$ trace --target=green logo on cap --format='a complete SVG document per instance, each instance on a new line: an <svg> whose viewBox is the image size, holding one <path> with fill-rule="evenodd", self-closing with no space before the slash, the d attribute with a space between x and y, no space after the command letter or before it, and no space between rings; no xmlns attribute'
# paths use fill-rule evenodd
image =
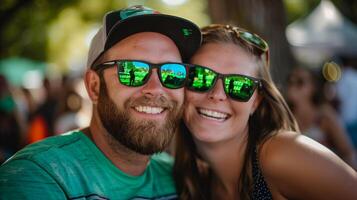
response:
<svg viewBox="0 0 357 200"><path fill-rule="evenodd" d="M185 37L190 37L188 36L192 35L192 30L190 29L184 28L183 27L182 32Z"/></svg>

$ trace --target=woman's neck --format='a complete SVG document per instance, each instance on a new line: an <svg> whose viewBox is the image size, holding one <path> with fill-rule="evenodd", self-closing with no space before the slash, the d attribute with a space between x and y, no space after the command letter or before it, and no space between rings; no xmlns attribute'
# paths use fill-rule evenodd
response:
<svg viewBox="0 0 357 200"><path fill-rule="evenodd" d="M208 143L196 142L197 148L199 153L203 158L210 166L213 172L212 187L213 194L218 194L214 196L224 196L226 200L228 196L233 198L231 199L237 199L238 191L238 183L244 159L244 152L246 147L247 139L248 138L240 136L235 138L228 141L217 143Z"/></svg>

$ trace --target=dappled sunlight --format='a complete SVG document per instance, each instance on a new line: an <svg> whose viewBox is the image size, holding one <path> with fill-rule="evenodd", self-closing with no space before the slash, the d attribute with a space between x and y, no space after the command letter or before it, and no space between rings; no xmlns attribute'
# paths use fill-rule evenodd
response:
<svg viewBox="0 0 357 200"><path fill-rule="evenodd" d="M23 86L28 89L36 89L41 87L42 85L43 76L42 75L40 71L36 70L30 70L25 73L23 79Z"/></svg>
<svg viewBox="0 0 357 200"><path fill-rule="evenodd" d="M356 180L357 114L357 81L357 26L349 20L357 22L357 1L353 0L280 0L272 2L261 0L84 0L59 1L37 0L32 1L6 0L0 6L1 13L0 72L0 198L20 199L26 197L37 199L49 198L138 199L338 199L357 199ZM220 90L213 88L219 78Z"/></svg>
<svg viewBox="0 0 357 200"><path fill-rule="evenodd" d="M89 28L89 24L84 22L79 13L73 8L67 8L62 11L56 20L50 25L49 29L48 40L49 38L48 47L48 62L55 64L54 68L55 67L64 73L71 68L80 68L84 69L85 58L88 50L88 46L86 44L86 36Z"/></svg>
<svg viewBox="0 0 357 200"><path fill-rule="evenodd" d="M321 152L329 154L333 153L332 152L332 151L323 145L308 137L301 135L300 135L296 137L296 141L300 144L315 150L318 152Z"/></svg>
<svg viewBox="0 0 357 200"><path fill-rule="evenodd" d="M323 66L322 73L323 75L326 80L332 82L336 82L340 80L342 74L341 73L341 69L339 65L334 62L328 62Z"/></svg>
<svg viewBox="0 0 357 200"><path fill-rule="evenodd" d="M324 17L330 21L331 22L337 23L341 23L341 20L342 16L338 11L334 5L330 1L322 0L321 3L324 8L326 8L321 11L323 13L323 17Z"/></svg>
<svg viewBox="0 0 357 200"><path fill-rule="evenodd" d="M195 22L200 26L207 25L209 22L209 18L205 11L207 2L203 0L198 0L194 1L190 0L182 1L178 1L174 4L170 4L159 1L108 1L93 1L95 0L86 1L82 0L79 4L63 9L58 16L49 26L48 37L48 62L54 64L53 67L62 73L66 73L79 70L81 71L85 70L86 60L90 42L95 33L99 28L99 24L102 20L102 14L108 10L115 9L119 9L133 3L137 4L141 3L146 6L156 9L165 14L174 14L191 20ZM98 16L93 21L89 15Z"/></svg>
<svg viewBox="0 0 357 200"><path fill-rule="evenodd" d="M187 2L187 0L163 0L161 1L170 6L175 6L185 4L183 3Z"/></svg>

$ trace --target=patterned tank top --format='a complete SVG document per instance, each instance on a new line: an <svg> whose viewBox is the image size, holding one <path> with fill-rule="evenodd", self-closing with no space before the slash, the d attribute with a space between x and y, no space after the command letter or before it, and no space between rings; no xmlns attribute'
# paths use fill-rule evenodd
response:
<svg viewBox="0 0 357 200"><path fill-rule="evenodd" d="M252 197L253 200L273 200L272 195L265 181L262 173L260 168L257 151L255 148L253 155L252 162L252 170L254 186Z"/></svg>

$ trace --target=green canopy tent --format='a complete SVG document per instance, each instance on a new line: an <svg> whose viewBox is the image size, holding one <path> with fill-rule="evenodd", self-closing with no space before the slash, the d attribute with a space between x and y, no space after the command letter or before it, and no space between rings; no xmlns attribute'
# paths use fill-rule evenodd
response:
<svg viewBox="0 0 357 200"><path fill-rule="evenodd" d="M37 84L41 84L46 70L47 64L42 62L31 60L26 58L16 57L13 57L9 58L0 60L0 74L4 75L7 79L9 83L15 86L22 86L30 88L33 87L40 86Z"/></svg>

